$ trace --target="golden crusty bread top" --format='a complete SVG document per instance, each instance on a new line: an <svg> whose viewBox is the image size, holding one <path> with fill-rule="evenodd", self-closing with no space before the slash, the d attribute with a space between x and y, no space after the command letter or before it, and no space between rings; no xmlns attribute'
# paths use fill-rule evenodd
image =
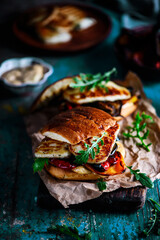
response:
<svg viewBox="0 0 160 240"><path fill-rule="evenodd" d="M104 132L109 128L115 125L116 121L110 115L103 111L95 108L89 107L78 107L71 110L62 113L55 116L41 131L43 135L56 140L66 142L73 145L85 140L91 137L96 136L103 133Z"/></svg>

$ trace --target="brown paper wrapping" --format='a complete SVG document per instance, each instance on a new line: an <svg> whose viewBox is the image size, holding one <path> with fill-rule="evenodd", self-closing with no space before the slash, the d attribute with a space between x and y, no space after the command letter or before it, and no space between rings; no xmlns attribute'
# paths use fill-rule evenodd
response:
<svg viewBox="0 0 160 240"><path fill-rule="evenodd" d="M157 117L156 112L151 103L146 97L143 91L141 82L137 76L133 73L129 72L126 77L125 81L123 83L124 86L129 86L133 87L135 92L140 92L142 98L140 101L137 111L141 112L145 111L145 113L150 115L154 118L154 123L149 125L150 134L146 142L152 142L152 145L150 147L150 152L148 152L142 148L137 147L133 139L125 139L122 134L126 125L131 125L135 116L130 116L124 119L119 122L121 128L119 136L124 145L126 153L125 162L128 166L132 165L134 169L140 169L140 171L147 174L151 179L153 181L160 178L160 119ZM95 182L71 181L67 181L59 180L55 179L48 174L44 169L39 174L42 180L46 186L52 196L56 199L66 208L72 204L76 204L92 199L99 197L102 193L98 188ZM35 113L27 117L26 120L27 130L33 141L33 151L42 139L44 137L39 133L37 133L40 128L45 125L50 117L55 115L56 109L50 107ZM107 188L104 192L110 192L115 190L121 187L125 188L129 188L141 185L139 182L134 180L134 176L130 174L129 168L125 173L118 175L106 177L107 184Z"/></svg>

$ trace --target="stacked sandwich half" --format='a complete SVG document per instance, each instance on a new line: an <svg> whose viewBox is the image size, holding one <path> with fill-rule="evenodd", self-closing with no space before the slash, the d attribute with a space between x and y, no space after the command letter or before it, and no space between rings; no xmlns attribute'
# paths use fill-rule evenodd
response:
<svg viewBox="0 0 160 240"><path fill-rule="evenodd" d="M125 154L124 149L117 136L119 131L119 126L115 119L102 110L90 107L78 107L56 115L41 131L41 134L45 137L35 151L35 163L38 161L44 162L45 169L54 177L59 179L74 180L94 180L105 177L109 175L121 174L125 169L124 156Z"/></svg>
<svg viewBox="0 0 160 240"><path fill-rule="evenodd" d="M112 70L103 74L98 74L94 75L90 74L82 74L72 77L67 77L56 82L46 88L38 97L32 106L32 111L45 106L54 106L60 111L66 111L67 109L71 109L78 106L88 106L100 109L108 113L112 116L118 121L125 117L126 117L133 113L137 108L139 100L139 96L129 85L128 88L123 86L123 81L118 84L114 81L110 81L111 74L115 72L114 67Z"/></svg>

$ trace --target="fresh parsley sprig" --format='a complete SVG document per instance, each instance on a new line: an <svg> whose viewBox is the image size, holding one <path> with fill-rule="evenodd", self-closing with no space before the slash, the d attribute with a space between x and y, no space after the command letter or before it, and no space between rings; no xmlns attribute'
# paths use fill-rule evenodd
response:
<svg viewBox="0 0 160 240"><path fill-rule="evenodd" d="M99 179L98 179L97 183L96 183L100 191L106 190L107 186L107 184L105 180L101 178Z"/></svg>
<svg viewBox="0 0 160 240"><path fill-rule="evenodd" d="M116 69L114 67L113 69L103 74L103 75L99 73L94 75L92 74L87 74L81 73L80 72L79 77L75 77L73 78L74 82L75 83L71 83L70 86L72 88L80 88L80 92L82 92L86 89L88 90L96 87L105 88L107 92L108 90L106 86L106 84L110 79L111 75L114 73L116 73Z"/></svg>
<svg viewBox="0 0 160 240"><path fill-rule="evenodd" d="M151 180L145 173L141 173L139 169L135 170L132 169L132 166L129 167L128 165L127 167L130 171L131 174L135 174L134 175L137 181L139 181L142 185L147 187L149 188L153 188L154 186L153 182Z"/></svg>
<svg viewBox="0 0 160 240"><path fill-rule="evenodd" d="M61 233L72 237L78 240L91 240L91 232L82 234L80 234L76 226L74 224L74 227L69 227L66 225L51 225L51 227L47 229L47 232L50 233L59 233L57 234Z"/></svg>
<svg viewBox="0 0 160 240"><path fill-rule="evenodd" d="M33 172L35 173L39 171L43 171L41 170L43 169L45 164L47 164L48 166L49 160L48 158L36 158L33 160L35 160L33 164Z"/></svg>
<svg viewBox="0 0 160 240"><path fill-rule="evenodd" d="M138 111L135 118L136 119L132 123L133 126L128 126L127 128L128 132L127 133L123 132L123 135L127 138L135 138L139 139L141 143L136 143L136 145L142 147L149 152L150 151L149 146L153 143L145 144L144 140L146 140L149 134L149 129L147 129L147 124L146 120L149 119L150 121L150 123L152 123L154 122L152 117L151 116L144 113L145 112L143 112L140 117L140 113Z"/></svg>
<svg viewBox="0 0 160 240"><path fill-rule="evenodd" d="M153 214L151 218L150 218L146 228L144 229L142 233L143 233L143 235L147 236L145 237L149 236L152 231L156 231L156 232L160 237L160 227L159 229L160 223L160 204L156 202L156 201L151 198L147 201L149 201L153 208Z"/></svg>
<svg viewBox="0 0 160 240"><path fill-rule="evenodd" d="M100 141L102 146L104 145L104 143L102 139L105 134L104 132L101 137L96 140L95 139L92 143L92 144L91 148L88 144L84 143L84 144L86 148L86 150L82 150L78 152L79 154L74 157L76 158L74 162L78 165L81 165L87 163L88 160L90 155L91 155L91 158L94 159L96 155L100 152L100 148L98 144Z"/></svg>

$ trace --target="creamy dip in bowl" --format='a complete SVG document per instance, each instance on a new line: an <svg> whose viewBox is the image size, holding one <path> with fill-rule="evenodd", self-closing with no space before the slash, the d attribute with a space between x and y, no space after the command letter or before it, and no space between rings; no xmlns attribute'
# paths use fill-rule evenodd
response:
<svg viewBox="0 0 160 240"><path fill-rule="evenodd" d="M42 90L43 86L46 82L48 78L53 72L53 67L49 64L38 58L32 57L28 57L24 58L16 58L7 60L2 63L0 67L0 81L4 84L7 89L17 94L28 94L36 92Z"/></svg>

